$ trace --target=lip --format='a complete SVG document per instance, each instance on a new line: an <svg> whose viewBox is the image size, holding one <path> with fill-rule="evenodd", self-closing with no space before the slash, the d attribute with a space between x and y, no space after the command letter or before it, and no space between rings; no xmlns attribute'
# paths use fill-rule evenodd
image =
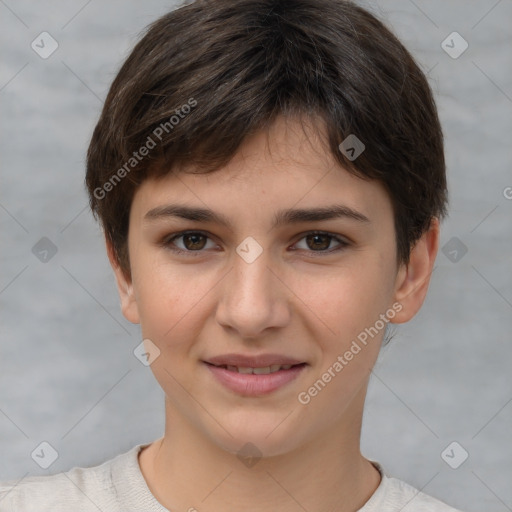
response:
<svg viewBox="0 0 512 512"><path fill-rule="evenodd" d="M267 395L285 386L297 378L303 372L307 365L306 363L298 364L286 370L282 369L272 373L266 374L244 374L211 364L212 363L203 362L211 373L223 386L240 395L253 397ZM291 363L281 363L284 364L293 364Z"/></svg>
<svg viewBox="0 0 512 512"><path fill-rule="evenodd" d="M284 355L276 354L263 354L252 356L242 354L230 353L209 358L205 362L216 366L220 366L224 365L229 366L259 368L275 365L295 365L305 363L305 361L292 358Z"/></svg>

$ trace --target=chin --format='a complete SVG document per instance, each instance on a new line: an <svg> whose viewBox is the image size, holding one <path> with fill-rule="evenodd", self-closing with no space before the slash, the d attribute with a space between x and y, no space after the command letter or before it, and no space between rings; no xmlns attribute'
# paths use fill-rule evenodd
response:
<svg viewBox="0 0 512 512"><path fill-rule="evenodd" d="M298 449L301 445L297 430L282 425L276 428L279 422L274 424L270 429L268 423L258 425L253 421L252 426L245 428L225 425L232 437L223 430L210 434L212 441L220 448L227 452L242 458L251 456L256 458L265 457L270 457L283 455Z"/></svg>

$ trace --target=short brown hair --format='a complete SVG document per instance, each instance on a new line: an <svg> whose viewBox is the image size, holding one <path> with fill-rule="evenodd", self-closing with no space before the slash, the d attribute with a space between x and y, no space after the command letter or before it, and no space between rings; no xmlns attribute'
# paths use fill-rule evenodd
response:
<svg viewBox="0 0 512 512"><path fill-rule="evenodd" d="M190 172L212 172L227 164L247 137L270 126L278 116L317 118L325 123L328 146L334 157L346 170L364 179L376 179L383 183L393 204L398 263L408 263L412 246L428 228L433 217L442 218L446 215L447 195L442 132L433 96L425 76L410 54L393 34L372 14L351 2L343 0L198 0L166 14L150 25L121 68L112 84L88 149L86 181L93 215L100 219L121 268L130 276L127 242L130 207L136 188L149 176L163 176L180 164L194 166ZM338 147L351 133L364 143L365 150L354 160Z"/></svg>

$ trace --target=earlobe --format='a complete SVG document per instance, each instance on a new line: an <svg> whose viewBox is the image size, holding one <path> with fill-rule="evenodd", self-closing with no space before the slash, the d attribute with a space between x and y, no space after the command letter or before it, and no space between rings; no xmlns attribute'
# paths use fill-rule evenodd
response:
<svg viewBox="0 0 512 512"><path fill-rule="evenodd" d="M425 299L428 289L433 268L439 245L439 219L433 218L429 228L416 243L411 252L409 261L407 265L402 265L398 272L395 284L395 301L401 304L402 308L391 321L393 323L405 323L414 317L421 307Z"/></svg>
<svg viewBox="0 0 512 512"><path fill-rule="evenodd" d="M106 247L108 257L115 276L117 286L120 299L121 310L125 318L132 323L136 324L140 323L140 318L131 277L127 276L120 265L111 242L107 237L105 237Z"/></svg>

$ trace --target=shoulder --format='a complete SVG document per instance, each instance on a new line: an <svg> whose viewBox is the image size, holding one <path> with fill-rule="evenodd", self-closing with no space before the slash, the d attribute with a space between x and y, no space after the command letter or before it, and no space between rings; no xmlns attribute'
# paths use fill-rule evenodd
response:
<svg viewBox="0 0 512 512"><path fill-rule="evenodd" d="M110 485L107 464L89 468L76 467L66 472L45 476L32 476L0 483L0 512L62 512L72 510L79 510L85 512L101 510L104 503L109 501L112 489Z"/></svg>
<svg viewBox="0 0 512 512"><path fill-rule="evenodd" d="M392 477L387 477L388 483L388 489L390 500L399 504L401 512L461 512L438 499L426 494L403 481Z"/></svg>
<svg viewBox="0 0 512 512"><path fill-rule="evenodd" d="M79 510L83 512L106 510L113 512L118 512L116 491L112 478L112 471L113 465L118 466L128 460L127 456L131 455L138 446L129 451L94 467L75 467L66 472L45 476L32 476L0 482L0 512L68 512L72 510Z"/></svg>
<svg viewBox="0 0 512 512"><path fill-rule="evenodd" d="M97 478L95 468L74 468L68 472L45 476L31 476L16 480L11 480L0 483L0 512L9 512L34 511L44 512L52 510L59 511L64 510L64 506L76 506L85 511L98 510L91 502L86 503L88 495L92 495L94 500L95 491L91 492L95 487L94 482Z"/></svg>
<svg viewBox="0 0 512 512"><path fill-rule="evenodd" d="M397 511L404 512L461 512L440 500L424 493L407 483L399 479L387 475L380 464L373 462L381 474L382 479L381 483L371 498L359 512L393 512Z"/></svg>

